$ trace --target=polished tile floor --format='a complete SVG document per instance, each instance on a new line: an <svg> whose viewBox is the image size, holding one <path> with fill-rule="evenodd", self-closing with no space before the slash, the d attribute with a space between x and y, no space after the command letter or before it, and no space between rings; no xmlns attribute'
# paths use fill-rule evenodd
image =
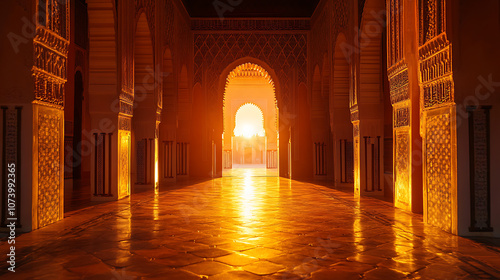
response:
<svg viewBox="0 0 500 280"><path fill-rule="evenodd" d="M264 280L323 279L461 279L500 279L500 253L497 248L484 246L470 240L450 235L422 224L422 217L394 209L389 203L372 198L354 199L352 194L317 185L268 176L252 176L266 174L263 170L243 169L231 172L231 176L199 183L186 183L163 188L156 195L153 191L136 194L125 200L92 206L69 213L63 221L33 232L19 236L16 243L17 262L16 273L7 274L4 266L1 272L0 279L204 279L217 280L260 279ZM0 245L1 252L6 252L6 243Z"/></svg>

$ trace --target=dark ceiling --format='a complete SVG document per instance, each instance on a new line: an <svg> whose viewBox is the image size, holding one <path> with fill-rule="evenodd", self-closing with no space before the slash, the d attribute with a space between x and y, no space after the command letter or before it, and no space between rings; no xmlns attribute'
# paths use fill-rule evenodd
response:
<svg viewBox="0 0 500 280"><path fill-rule="evenodd" d="M218 18L220 13L226 18L257 17L311 17L315 9L319 2L319 0L182 0L187 10L191 17L207 17ZM240 3L239 5L231 6L231 3L236 4Z"/></svg>

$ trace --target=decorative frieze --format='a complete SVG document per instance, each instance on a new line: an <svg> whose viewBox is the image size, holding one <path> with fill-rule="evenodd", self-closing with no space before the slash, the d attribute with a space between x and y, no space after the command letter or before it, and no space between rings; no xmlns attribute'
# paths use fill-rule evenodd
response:
<svg viewBox="0 0 500 280"><path fill-rule="evenodd" d="M268 64L275 72L278 77L281 88L280 92L280 96L277 96L278 101L288 104L289 100L288 93L292 92L293 80L294 75L297 75L297 82L307 82L307 33L285 34L238 34L222 33L220 34L195 34L194 39L194 67L195 71L194 76L194 83L208 83L206 87L209 93L214 95L209 98L215 101L222 100L222 95L215 96L218 92L218 86L219 76L228 65L237 60L246 57L253 57L261 60Z"/></svg>
<svg viewBox="0 0 500 280"><path fill-rule="evenodd" d="M64 106L64 94L66 79L66 74L67 56L69 44L68 38L69 34L68 21L69 23L69 10L67 1L53 0L46 1L38 1L37 10L39 21L36 30L36 34L33 40L34 56L34 64L32 69L35 85L35 100L47 103L51 105L60 106Z"/></svg>
<svg viewBox="0 0 500 280"><path fill-rule="evenodd" d="M195 31L217 31L221 30L230 31L277 31L306 30L310 30L310 19L227 19L227 18L222 21L219 19L195 19L191 21L191 29Z"/></svg>
<svg viewBox="0 0 500 280"><path fill-rule="evenodd" d="M453 90L453 82L451 76L432 83L423 85L423 104L424 108L428 108L443 104L452 102L454 101Z"/></svg>
<svg viewBox="0 0 500 280"><path fill-rule="evenodd" d="M120 100L124 102L131 103L133 103L134 99L134 90L131 88L122 88L121 92L120 93Z"/></svg>
<svg viewBox="0 0 500 280"><path fill-rule="evenodd" d="M430 41L423 46L419 48L420 70L420 77L422 83L427 83L431 82L437 78L445 76L451 74L452 70L450 44L447 38L446 34L442 34L431 41Z"/></svg>
<svg viewBox="0 0 500 280"><path fill-rule="evenodd" d="M55 79L51 76L39 71L35 70L33 74L35 81L35 99L39 101L45 102L50 104L63 107L64 102L64 84L66 83L59 79Z"/></svg>
<svg viewBox="0 0 500 280"><path fill-rule="evenodd" d="M400 102L410 99L409 85L408 68L405 63L401 63L389 69L388 74L389 78L391 102L393 105Z"/></svg>
<svg viewBox="0 0 500 280"><path fill-rule="evenodd" d="M398 108L394 110L394 128L406 127L410 126L410 108L408 107L401 107L403 108Z"/></svg>
<svg viewBox="0 0 500 280"><path fill-rule="evenodd" d="M359 115L359 110L356 108L355 110L351 110L351 122L355 122L360 120Z"/></svg>
<svg viewBox="0 0 500 280"><path fill-rule="evenodd" d="M121 116L121 114L118 118L119 124L119 130L127 131L131 131L131 118L126 116Z"/></svg>
<svg viewBox="0 0 500 280"><path fill-rule="evenodd" d="M445 32L427 43L419 49L420 63L420 80L423 89L422 96L422 102L425 109L441 105L442 104L454 102L454 85L452 73L451 47L446 37Z"/></svg>
<svg viewBox="0 0 500 280"><path fill-rule="evenodd" d="M133 117L133 105L130 103L126 102L122 100L120 100L120 113L131 117L132 115Z"/></svg>
<svg viewBox="0 0 500 280"><path fill-rule="evenodd" d="M59 53L41 44L35 43L34 46L34 53L35 57L34 66L36 71L41 72L49 76L53 79L62 81L66 80L66 54L62 55Z"/></svg>
<svg viewBox="0 0 500 280"><path fill-rule="evenodd" d="M62 37L58 34L54 32L43 27L36 27L36 34L34 40L40 44L47 47L61 55L65 55L68 51L69 45L69 41Z"/></svg>

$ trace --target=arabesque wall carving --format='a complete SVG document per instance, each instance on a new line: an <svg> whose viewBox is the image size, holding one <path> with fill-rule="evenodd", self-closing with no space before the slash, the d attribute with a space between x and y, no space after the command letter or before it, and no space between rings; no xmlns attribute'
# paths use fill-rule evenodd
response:
<svg viewBox="0 0 500 280"><path fill-rule="evenodd" d="M410 160L410 135L408 131L397 131L396 134L395 145L396 143L395 175L395 196L394 201L396 207L408 210L411 210L411 199L410 178L411 163Z"/></svg>
<svg viewBox="0 0 500 280"><path fill-rule="evenodd" d="M451 46L447 39L446 34L441 34L441 35L428 42L419 49L420 63L420 79L423 86L423 105L426 109L446 103L454 102L454 98L451 56Z"/></svg>
<svg viewBox="0 0 500 280"><path fill-rule="evenodd" d="M38 145L37 154L37 170L38 178L37 177L36 195L37 215L36 228L43 227L62 219L62 203L63 199L62 194L62 175L63 169L61 153L62 142L63 112L57 109L48 108L46 109L40 108L37 115L38 123L37 141Z"/></svg>
<svg viewBox="0 0 500 280"><path fill-rule="evenodd" d="M33 40L34 56L34 65L32 69L35 84L33 105L35 117L33 125L34 129L34 140L36 144L33 157L36 162L36 167L33 171L33 215L32 228L38 228L51 224L63 218L63 149L64 139L63 132L64 114L63 109L65 92L67 55L69 44L69 1L53 0L46 1L36 0L37 21L36 34Z"/></svg>
<svg viewBox="0 0 500 280"><path fill-rule="evenodd" d="M394 66L389 69L388 73L390 88L391 103L394 104L410 99L408 70L408 66L404 63L401 63Z"/></svg>
<svg viewBox="0 0 500 280"><path fill-rule="evenodd" d="M119 172L118 179L118 198L122 198L128 196L130 193L130 168L131 136L131 131L124 131L120 130L118 136L119 134L119 159L118 174Z"/></svg>
<svg viewBox="0 0 500 280"><path fill-rule="evenodd" d="M296 34L195 34L195 56L194 60L195 64L195 70L194 83L208 83L206 87L211 95L210 99L215 101L221 98L217 96L218 78L226 66L239 59L247 56L259 59L269 64L276 73L280 82L282 96L278 96L278 102L283 101L285 105L289 102L289 92L292 91L294 71L297 71L298 79L298 83L307 81L307 35L298 33Z"/></svg>
<svg viewBox="0 0 500 280"><path fill-rule="evenodd" d="M446 29L446 0L419 0L420 34L419 63L419 77L421 89L420 98L422 106L422 136L424 144L424 201L424 218L429 224L437 226L449 232L457 233L457 225L454 217L457 205L456 164L457 151L453 143L456 143L456 134L452 133L455 109L451 49L451 45L447 38Z"/></svg>
<svg viewBox="0 0 500 280"><path fill-rule="evenodd" d="M452 141L450 114L437 114L427 118L425 127L426 141L425 147L426 153L425 166L426 174L427 208L427 222L449 232L452 232L452 201L453 199L452 156L453 158L451 145Z"/></svg>

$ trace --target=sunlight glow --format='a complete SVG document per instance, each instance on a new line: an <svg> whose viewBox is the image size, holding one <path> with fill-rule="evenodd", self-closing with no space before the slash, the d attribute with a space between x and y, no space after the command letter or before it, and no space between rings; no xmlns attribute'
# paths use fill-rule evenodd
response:
<svg viewBox="0 0 500 280"><path fill-rule="evenodd" d="M250 138L257 134L256 130L255 129L252 125L244 125L242 129L242 135L246 138Z"/></svg>
<svg viewBox="0 0 500 280"><path fill-rule="evenodd" d="M245 104L238 110L236 114L234 134L236 136L242 136L246 138L251 138L256 135L261 136L265 136L263 114L261 110L257 106L253 104Z"/></svg>

